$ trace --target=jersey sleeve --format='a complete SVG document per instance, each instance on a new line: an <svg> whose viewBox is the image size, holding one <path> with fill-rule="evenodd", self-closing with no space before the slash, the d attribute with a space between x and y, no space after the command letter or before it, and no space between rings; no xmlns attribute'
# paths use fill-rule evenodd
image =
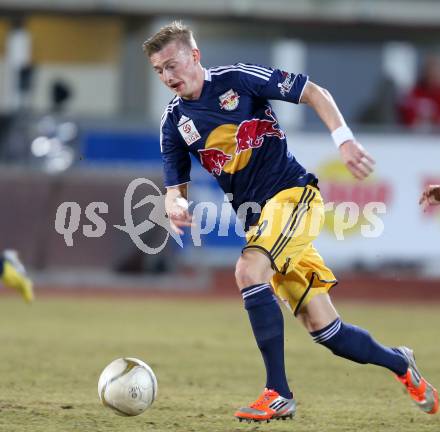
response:
<svg viewBox="0 0 440 432"><path fill-rule="evenodd" d="M278 100L290 102L297 104L299 103L304 89L308 81L308 76L303 74L295 74L291 72L286 72L279 69L273 69L261 66L240 63L236 66L241 68L240 79L242 85L250 94L254 96L272 100Z"/></svg>
<svg viewBox="0 0 440 432"><path fill-rule="evenodd" d="M191 160L188 148L182 141L179 136L175 125L170 121L168 115L162 122L160 136L160 142L162 159L163 163L164 183L165 187L175 186L189 182L190 180Z"/></svg>

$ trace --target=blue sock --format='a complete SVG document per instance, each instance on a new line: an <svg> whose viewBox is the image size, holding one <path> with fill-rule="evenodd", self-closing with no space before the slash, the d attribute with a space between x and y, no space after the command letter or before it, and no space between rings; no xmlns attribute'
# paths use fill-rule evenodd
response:
<svg viewBox="0 0 440 432"><path fill-rule="evenodd" d="M284 357L284 325L282 313L277 300L273 293L269 284L263 283L264 284L253 285L241 291L243 297L245 310L247 310L256 341L264 360L267 376L266 387L276 391L282 396L286 398L291 398L292 394L289 388L285 372Z"/></svg>
<svg viewBox="0 0 440 432"><path fill-rule="evenodd" d="M0 257L0 279L3 275L4 267L4 258Z"/></svg>
<svg viewBox="0 0 440 432"><path fill-rule="evenodd" d="M402 375L406 373L408 367L408 363L404 356L396 350L384 346L375 341L367 331L359 327L344 323L339 318L321 330L310 333L314 341L330 349L334 354L361 364L373 364L385 367L398 375Z"/></svg>

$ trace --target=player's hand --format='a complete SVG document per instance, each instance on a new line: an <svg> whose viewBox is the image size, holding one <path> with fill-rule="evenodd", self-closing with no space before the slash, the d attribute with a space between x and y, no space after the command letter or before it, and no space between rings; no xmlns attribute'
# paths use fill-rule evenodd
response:
<svg viewBox="0 0 440 432"><path fill-rule="evenodd" d="M375 162L374 160L363 147L361 144L354 140L350 140L343 143L339 148L340 153L342 160L348 169L356 179L362 180L369 176L373 170Z"/></svg>
<svg viewBox="0 0 440 432"><path fill-rule="evenodd" d="M422 207L425 212L427 208L430 205L435 205L440 204L440 185L430 185L425 188L419 200L419 203Z"/></svg>
<svg viewBox="0 0 440 432"><path fill-rule="evenodd" d="M167 198L165 202L166 212L169 218L171 227L173 231L180 235L184 234L183 228L189 226L193 226L192 217L188 210L188 203L186 199L182 197L177 197L179 198L168 199Z"/></svg>

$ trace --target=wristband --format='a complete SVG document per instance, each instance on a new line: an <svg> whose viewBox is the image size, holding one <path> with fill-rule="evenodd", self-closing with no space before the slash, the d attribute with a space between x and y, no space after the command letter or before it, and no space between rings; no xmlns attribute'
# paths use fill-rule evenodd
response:
<svg viewBox="0 0 440 432"><path fill-rule="evenodd" d="M354 140L354 136L351 130L348 126L344 125L336 129L331 133L332 138L337 148L338 148L345 142L350 140Z"/></svg>

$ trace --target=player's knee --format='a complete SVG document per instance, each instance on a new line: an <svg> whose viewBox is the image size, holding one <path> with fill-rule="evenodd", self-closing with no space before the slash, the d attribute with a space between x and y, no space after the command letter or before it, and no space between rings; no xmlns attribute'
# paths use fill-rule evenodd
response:
<svg viewBox="0 0 440 432"><path fill-rule="evenodd" d="M240 258L237 263L235 271L235 276L238 287L241 290L250 286L262 283L269 282L272 275L270 267L267 269L260 266L257 262L253 262L252 260Z"/></svg>
<svg viewBox="0 0 440 432"><path fill-rule="evenodd" d="M245 288L258 283L254 274L253 274L251 269L245 264L237 264L235 271L235 277L238 288L241 290Z"/></svg>
<svg viewBox="0 0 440 432"><path fill-rule="evenodd" d="M307 330L309 332L315 332L320 330L325 327L328 323L328 322L322 320L322 318L318 316L313 316L309 314L305 313L299 313L297 317L298 317L299 320Z"/></svg>
<svg viewBox="0 0 440 432"><path fill-rule="evenodd" d="M237 262L235 274L237 284L239 289L241 290L249 286L269 282L274 272L271 266L270 260L263 254L255 250L249 249L244 251L244 252Z"/></svg>

